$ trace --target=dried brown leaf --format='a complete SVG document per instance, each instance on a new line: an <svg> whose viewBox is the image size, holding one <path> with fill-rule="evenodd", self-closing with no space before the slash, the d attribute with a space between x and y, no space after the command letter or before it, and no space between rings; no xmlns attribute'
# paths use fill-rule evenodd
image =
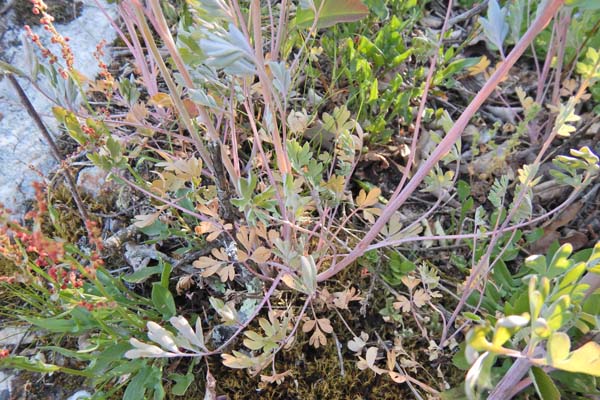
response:
<svg viewBox="0 0 600 400"><path fill-rule="evenodd" d="M321 318L317 320L319 327L326 333L332 333L333 331L333 327L332 327L329 319L327 318Z"/></svg>
<svg viewBox="0 0 600 400"><path fill-rule="evenodd" d="M268 249L262 246L261 246L254 250L254 251L252 255L252 260L259 264L263 264L267 262L269 259L271 255L271 250Z"/></svg>
<svg viewBox="0 0 600 400"><path fill-rule="evenodd" d="M413 297L413 301L415 305L419 308L426 304L431 298L431 297L425 290L421 289L417 289L414 294Z"/></svg>
<svg viewBox="0 0 600 400"><path fill-rule="evenodd" d="M411 304L409 300L409 299L402 295L400 295L396 297L398 301L393 303L393 305L394 309L399 310L400 310L404 313L406 313L410 312L411 308Z"/></svg>
<svg viewBox="0 0 600 400"><path fill-rule="evenodd" d="M307 332L309 332L314 329L314 328L316 324L316 320L308 320L303 324L302 331L306 333Z"/></svg>
<svg viewBox="0 0 600 400"><path fill-rule="evenodd" d="M318 348L322 345L326 345L327 341L325 336L317 326L314 331L309 340L309 344L316 348Z"/></svg>

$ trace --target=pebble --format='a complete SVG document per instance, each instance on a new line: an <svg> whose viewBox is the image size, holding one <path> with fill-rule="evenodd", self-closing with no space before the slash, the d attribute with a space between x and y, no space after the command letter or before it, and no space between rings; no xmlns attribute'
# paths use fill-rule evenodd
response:
<svg viewBox="0 0 600 400"><path fill-rule="evenodd" d="M77 186L84 191L93 196L96 197L100 196L103 192L105 193L111 189L114 185L114 183L110 181L106 181L107 173L102 169L96 166L86 167L79 172L77 179Z"/></svg>

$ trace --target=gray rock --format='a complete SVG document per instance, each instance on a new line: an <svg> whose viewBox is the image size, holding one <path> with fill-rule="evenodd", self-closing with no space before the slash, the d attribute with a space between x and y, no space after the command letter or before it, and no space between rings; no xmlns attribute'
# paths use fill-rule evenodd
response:
<svg viewBox="0 0 600 400"><path fill-rule="evenodd" d="M114 186L114 182L106 180L107 173L99 167L93 166L91 167L87 167L79 171L77 179L77 186L84 191L93 196L96 197L100 196L103 192L105 193L111 190Z"/></svg>
<svg viewBox="0 0 600 400"><path fill-rule="evenodd" d="M7 79L1 79L0 84L0 152L0 202L17 214L23 211L22 203L33 195L32 182L41 180L39 174L46 174L55 166L55 162L34 123L20 103L19 99ZM106 39L109 44L115 39L116 34L109 21L94 0L85 0L81 16L66 25L56 24L57 30L64 36L70 38L70 44L75 56L75 69L92 80L98 71L97 61L93 57L93 52L100 40ZM23 31L21 26L10 25L10 16L2 15L3 22L8 21L8 30L1 36L0 45L4 58L10 63L28 73L32 63L25 48L18 44ZM30 100L50 130L56 134L57 130L51 110L52 103L26 80L19 79ZM60 97L43 79L39 84L41 89L51 97ZM104 0L98 1L115 17L115 7ZM46 41L50 39L40 26L31 28ZM55 47L49 46L55 51Z"/></svg>

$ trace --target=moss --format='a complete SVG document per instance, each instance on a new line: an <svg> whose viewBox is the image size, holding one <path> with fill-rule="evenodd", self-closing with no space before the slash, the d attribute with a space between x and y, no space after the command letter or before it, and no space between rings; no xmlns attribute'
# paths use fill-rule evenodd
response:
<svg viewBox="0 0 600 400"><path fill-rule="evenodd" d="M338 356L333 343L316 351L305 343L278 355L276 361L276 369L279 373L290 369L291 373L280 385L272 384L262 385L259 377L251 377L245 370L234 370L223 366L218 358L212 358L210 362L210 370L217 382L217 394L226 395L232 400L254 399L275 400L309 400L326 399L330 400L363 399L391 399L408 398L411 394L406 385L400 385L383 376L376 376L373 372L357 370L354 357L345 357L344 363L345 375L341 376ZM195 399L204 397L204 379L196 379L183 397L169 397L173 399ZM197 377L204 377L206 372L204 366L195 371ZM268 375L270 370L268 367L263 373Z"/></svg>
<svg viewBox="0 0 600 400"><path fill-rule="evenodd" d="M18 268L13 261L5 257L0 255L0 276L10 276L17 272L18 272Z"/></svg>
<svg viewBox="0 0 600 400"><path fill-rule="evenodd" d="M80 238L86 235L85 227L81 220L80 215L69 189L64 183L58 183L49 187L47 197L50 206L55 210L56 218L52 219L48 215L45 219L45 222L42 228L45 233L50 236L57 236L65 240L70 243L77 243ZM85 193L79 193L87 209L92 220L100 224L102 222L100 217L94 217L94 213L109 214L113 212L116 194L112 192L96 197L91 196Z"/></svg>

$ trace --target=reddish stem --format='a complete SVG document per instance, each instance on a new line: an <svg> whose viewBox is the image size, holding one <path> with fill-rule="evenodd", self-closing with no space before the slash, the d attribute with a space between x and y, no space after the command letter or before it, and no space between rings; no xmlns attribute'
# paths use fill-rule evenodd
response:
<svg viewBox="0 0 600 400"><path fill-rule="evenodd" d="M500 83L536 36L545 28L557 11L563 4L565 0L552 0L539 16L503 62L499 66L477 95L465 110L452 128L429 157L418 170L399 195L388 204L379 218L352 252L341 261L318 275L318 281L321 282L331 278L364 254L370 243L374 241L377 236L391 217L418 187L423 180L435 166L451 149L454 144L460 137L471 118Z"/></svg>

